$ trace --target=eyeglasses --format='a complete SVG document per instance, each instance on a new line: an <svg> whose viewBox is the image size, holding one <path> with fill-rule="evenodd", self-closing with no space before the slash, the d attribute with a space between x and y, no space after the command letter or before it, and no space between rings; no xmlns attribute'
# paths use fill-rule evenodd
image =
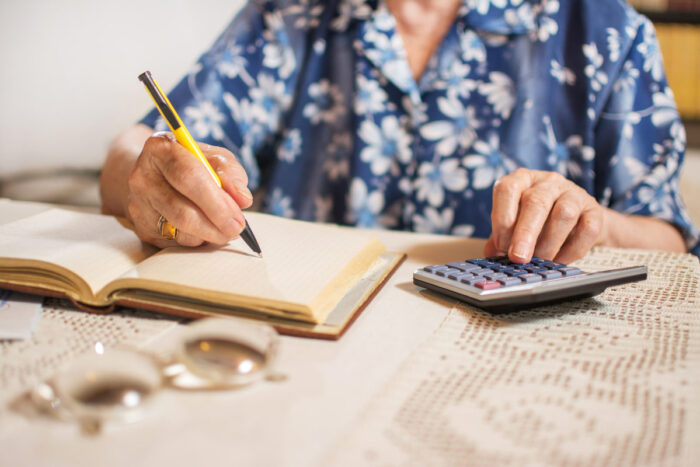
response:
<svg viewBox="0 0 700 467"><path fill-rule="evenodd" d="M49 381L39 385L29 394L36 408L62 419L77 421L85 434L98 434L104 421L135 421L143 416L145 407L152 403L155 395L164 387L183 389L227 389L248 385L261 380L278 381L285 378L274 370L279 341L276 331L268 325L235 318L207 318L193 323L172 343L172 350L165 355L151 354L139 350L123 349L104 349L100 343L95 344L94 352L77 359L71 366L60 372Z"/></svg>

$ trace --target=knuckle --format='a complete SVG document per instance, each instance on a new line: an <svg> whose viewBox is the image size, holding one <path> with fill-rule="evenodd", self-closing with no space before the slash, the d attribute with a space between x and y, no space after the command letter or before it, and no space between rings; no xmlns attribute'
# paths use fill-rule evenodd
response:
<svg viewBox="0 0 700 467"><path fill-rule="evenodd" d="M170 157L165 163L165 169L168 174L168 179L184 184L198 179L200 175L200 169L202 168L192 163L197 161L193 158L188 159L177 157Z"/></svg>
<svg viewBox="0 0 700 467"><path fill-rule="evenodd" d="M143 189L146 185L145 177L142 171L137 168L128 175L127 184L129 188L129 191L135 194L141 193Z"/></svg>
<svg viewBox="0 0 700 467"><path fill-rule="evenodd" d="M520 178L528 176L529 172L530 174L530 169L529 169L522 167L517 168L512 174L513 175Z"/></svg>
<svg viewBox="0 0 700 467"><path fill-rule="evenodd" d="M507 177L507 176L499 179L494 183L493 188L493 198L495 199L502 195L506 189L506 185L509 183Z"/></svg>
<svg viewBox="0 0 700 467"><path fill-rule="evenodd" d="M169 215L173 218L169 220L179 229L188 232L195 232L198 224L198 216L194 209L186 205L180 204L173 207L172 213Z"/></svg>
<svg viewBox="0 0 700 467"><path fill-rule="evenodd" d="M581 231L587 236L595 238L601 233L602 229L602 222L600 219L593 217L588 217L582 220Z"/></svg>
<svg viewBox="0 0 700 467"><path fill-rule="evenodd" d="M558 184L562 183L566 181L565 177L560 174L556 172L546 172L544 177L544 181L547 183Z"/></svg>
<svg viewBox="0 0 700 467"><path fill-rule="evenodd" d="M541 190L537 189L528 189L523 193L521 202L529 209L535 209L539 211L549 211L551 206L551 202L549 196Z"/></svg>
<svg viewBox="0 0 700 467"><path fill-rule="evenodd" d="M585 200L588 205L593 206L598 210L600 210L600 206L596 198L589 193L584 189L581 187L579 187ZM602 210L600 214L602 217Z"/></svg>
<svg viewBox="0 0 700 467"><path fill-rule="evenodd" d="M155 134L149 137L145 142L141 155L157 154L161 152L163 147L169 140Z"/></svg>
<svg viewBox="0 0 700 467"><path fill-rule="evenodd" d="M213 153L207 155L208 161L215 167L219 169L231 169L232 165L231 161L223 155L219 153Z"/></svg>
<svg viewBox="0 0 700 467"><path fill-rule="evenodd" d="M502 193L506 191L512 182L509 176L504 176L496 181L493 187L494 195Z"/></svg>
<svg viewBox="0 0 700 467"><path fill-rule="evenodd" d="M580 214L578 207L574 204L570 202L560 202L555 205L553 212L553 216L557 219L568 224L573 223L577 220Z"/></svg>
<svg viewBox="0 0 700 467"><path fill-rule="evenodd" d="M493 232L497 235L504 235L515 222L516 220L514 213L508 212L505 210L498 210L494 209L491 214L492 225L493 227Z"/></svg>
<svg viewBox="0 0 700 467"><path fill-rule="evenodd" d="M510 176L507 176L500 179L498 183L494 187L494 197L504 197L509 198L514 196L521 190L519 189L520 185L518 179L514 178L510 178Z"/></svg>

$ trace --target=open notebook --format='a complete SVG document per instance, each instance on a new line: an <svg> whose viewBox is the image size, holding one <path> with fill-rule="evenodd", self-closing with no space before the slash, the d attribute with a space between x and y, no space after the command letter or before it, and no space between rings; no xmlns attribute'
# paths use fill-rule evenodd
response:
<svg viewBox="0 0 700 467"><path fill-rule="evenodd" d="M106 311L120 305L191 317L233 315L264 319L284 333L331 338L339 337L357 314L400 262L402 255L387 252L384 246L369 233L348 228L292 220L256 213L246 214L263 250L264 259L258 258L239 238L222 247L205 246L193 249L177 247L158 250L142 243L123 221L113 217L58 208L47 207L29 215L17 215L19 203L2 199L0 213L21 218L0 226L0 287L60 297L67 297L83 308Z"/></svg>

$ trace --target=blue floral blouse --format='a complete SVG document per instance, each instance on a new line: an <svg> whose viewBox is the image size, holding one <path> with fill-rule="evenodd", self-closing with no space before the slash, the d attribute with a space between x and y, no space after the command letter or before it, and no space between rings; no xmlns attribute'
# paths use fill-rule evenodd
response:
<svg viewBox="0 0 700 467"><path fill-rule="evenodd" d="M677 225L692 252L700 256L699 232L692 224L680 197L678 178L687 139L666 79L653 25L621 0L465 0L457 18L417 82L413 79L395 21L383 1L349 0L251 1L168 96L197 140L229 148L242 162L265 211L283 216L351 225L489 237L493 182L519 167L559 172L585 189L603 205L625 213L654 216ZM158 129L166 128L154 110L141 122Z"/></svg>

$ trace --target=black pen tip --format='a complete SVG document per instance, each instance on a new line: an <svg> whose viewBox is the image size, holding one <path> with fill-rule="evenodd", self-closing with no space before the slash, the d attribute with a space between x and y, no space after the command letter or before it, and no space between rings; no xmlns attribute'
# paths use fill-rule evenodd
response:
<svg viewBox="0 0 700 467"><path fill-rule="evenodd" d="M246 219L245 224L245 229L241 232L240 236L251 249L254 252L261 256L261 249Z"/></svg>

